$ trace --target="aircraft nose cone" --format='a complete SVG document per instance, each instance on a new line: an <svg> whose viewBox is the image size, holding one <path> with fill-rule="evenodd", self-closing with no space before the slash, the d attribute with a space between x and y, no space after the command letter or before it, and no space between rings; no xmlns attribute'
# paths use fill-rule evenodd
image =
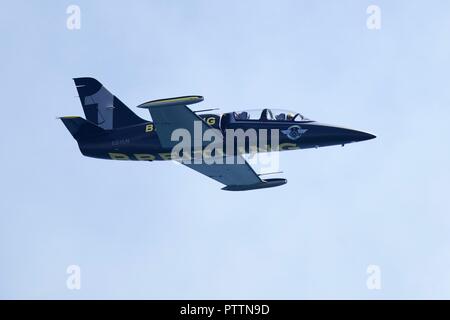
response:
<svg viewBox="0 0 450 320"><path fill-rule="evenodd" d="M340 132L342 138L347 141L352 142L357 142L364 141L376 138L376 136L369 133L364 132L355 130L347 129L345 129Z"/></svg>
<svg viewBox="0 0 450 320"><path fill-rule="evenodd" d="M370 140L376 138L376 136L369 133L348 128L330 125L318 123L310 125L308 132L305 136L304 139L312 145L316 147L334 145L343 145L355 142Z"/></svg>
<svg viewBox="0 0 450 320"><path fill-rule="evenodd" d="M355 141L361 141L370 140L376 138L376 136L369 133L357 131L356 132L354 135L357 140Z"/></svg>

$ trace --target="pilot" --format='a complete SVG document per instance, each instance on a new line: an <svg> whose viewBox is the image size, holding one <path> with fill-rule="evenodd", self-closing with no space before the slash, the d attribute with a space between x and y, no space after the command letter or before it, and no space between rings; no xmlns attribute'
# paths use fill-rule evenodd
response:
<svg viewBox="0 0 450 320"><path fill-rule="evenodd" d="M269 109L263 109L262 113L261 114L260 120L273 120L276 118L274 118L271 110Z"/></svg>
<svg viewBox="0 0 450 320"><path fill-rule="evenodd" d="M244 111L244 112L239 113L235 113L235 118L238 120L247 120L248 118L248 113Z"/></svg>
<svg viewBox="0 0 450 320"><path fill-rule="evenodd" d="M288 115L287 113L286 120L289 121L293 121L294 117L295 116L291 113L289 113Z"/></svg>

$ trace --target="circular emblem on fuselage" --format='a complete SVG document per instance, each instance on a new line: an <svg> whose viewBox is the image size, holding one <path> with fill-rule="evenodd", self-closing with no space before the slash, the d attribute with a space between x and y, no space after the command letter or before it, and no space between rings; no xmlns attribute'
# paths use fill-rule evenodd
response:
<svg viewBox="0 0 450 320"><path fill-rule="evenodd" d="M280 131L284 134L290 139L292 140L296 140L300 138L308 129L303 129L299 126L297 125L293 125L286 129Z"/></svg>

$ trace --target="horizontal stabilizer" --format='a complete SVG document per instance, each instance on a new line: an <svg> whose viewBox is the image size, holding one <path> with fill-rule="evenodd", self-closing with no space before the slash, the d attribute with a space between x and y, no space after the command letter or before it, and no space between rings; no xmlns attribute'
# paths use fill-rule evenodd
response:
<svg viewBox="0 0 450 320"><path fill-rule="evenodd" d="M82 139L92 137L104 133L104 129L103 129L96 125L80 117L76 116L68 116L64 117L59 117L68 130L77 141Z"/></svg>

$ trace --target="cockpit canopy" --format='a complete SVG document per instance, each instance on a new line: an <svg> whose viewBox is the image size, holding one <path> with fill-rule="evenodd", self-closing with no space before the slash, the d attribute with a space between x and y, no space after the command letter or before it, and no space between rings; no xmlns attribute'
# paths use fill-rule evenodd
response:
<svg viewBox="0 0 450 320"><path fill-rule="evenodd" d="M233 112L233 115L236 121L245 120L275 121L307 121L309 120L299 113L298 112L280 109L262 109L257 110L249 110Z"/></svg>

